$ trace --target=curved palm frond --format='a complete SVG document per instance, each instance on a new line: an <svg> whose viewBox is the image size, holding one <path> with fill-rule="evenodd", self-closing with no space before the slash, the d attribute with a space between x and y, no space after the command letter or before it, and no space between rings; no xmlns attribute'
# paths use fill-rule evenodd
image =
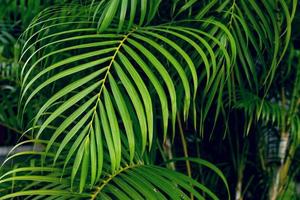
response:
<svg viewBox="0 0 300 200"><path fill-rule="evenodd" d="M196 19L218 19L229 31L233 35L235 47L238 53L236 58L233 63L231 77L223 77L220 75L213 80L211 90L205 95L200 105L200 113L204 116L200 116L200 127L204 129L203 125L207 115L212 116L214 121L213 130L221 112L225 118L227 118L223 101L224 96L223 90L230 100L228 105L229 109L235 101L235 90L239 88L245 88L256 92L257 94L264 89L267 93L272 84L279 66L288 48L291 37L291 26L297 5L297 1L279 1L276 3L271 0L270 1L258 2L253 0L249 1L218 1L212 0L204 2L190 0L188 1L174 1L173 12L175 19L185 18ZM214 104L216 108L212 111L210 104ZM225 44L225 49L229 50ZM199 131L204 133L204 130Z"/></svg>
<svg viewBox="0 0 300 200"><path fill-rule="evenodd" d="M173 1L172 10L172 14L174 18L183 18L181 17L188 18L192 18L201 19L207 17L209 13L222 10L227 7L230 3L230 1L221 1L215 0L203 1L191 0L185 1L175 0Z"/></svg>
<svg viewBox="0 0 300 200"><path fill-rule="evenodd" d="M61 167L64 163L60 162L57 168L53 167L40 167L39 161L35 159L31 159L29 167L23 162L20 166L16 166L9 171L1 175L0 180L1 185L7 185L7 190L4 186L1 191L4 195L0 197L1 200L17 197L22 197L26 199L50 199L54 198L71 199L142 199L146 198L155 199L189 199L188 194L192 194L198 199L205 199L203 194L215 200L219 199L213 192L202 184L185 175L175 171L153 165L144 164L142 161L136 161L130 164L123 163L121 167L112 174L109 174L110 166L106 164L104 166L104 172L96 182L96 185L92 184L93 174L86 174L83 170L80 177L75 179L74 182L79 183L74 186L70 185L70 181L72 174L72 165L70 165L63 171ZM227 181L221 171L210 163L199 159L195 159L189 158L194 162L198 163L207 167L215 172L224 182L228 190ZM11 156L9 159L16 159L19 155L23 160L25 153L18 153ZM26 156L35 156L37 152L27 152ZM83 163L81 167L88 167L90 163ZM40 144L48 141L39 141Z"/></svg>
<svg viewBox="0 0 300 200"><path fill-rule="evenodd" d="M294 141L297 141L299 137L299 116L294 114L293 116L289 115L289 107L283 107L281 102L275 99L267 100L268 99L263 99L256 95L248 91L242 90L237 92L237 98L234 107L235 108L244 110L246 119L247 121L245 129L245 133L249 133L251 124L255 121L259 121L266 125L271 123L278 127L282 127L284 131L287 127L283 127L288 121L288 128L291 128L291 132L293 137L294 137ZM251 101L248 100L251 99Z"/></svg>
<svg viewBox="0 0 300 200"><path fill-rule="evenodd" d="M295 0L288 2L282 0L275 2L271 0L259 2L253 0L247 1L219 1L211 0L205 3L192 0L184 2L176 1L174 7L178 6L177 16L185 13L189 18L202 19L212 10L221 14L209 18L216 18L222 21L228 28L235 38L237 49L239 53L237 59L236 65L234 68L234 77L239 85L246 88L244 77L248 82L248 86L252 89L257 90L263 85L269 88L274 76L279 64L282 60L288 47L291 36L291 25L294 17L297 4Z"/></svg>
<svg viewBox="0 0 300 200"><path fill-rule="evenodd" d="M250 128L250 124L256 120L257 121L261 121L265 124L272 123L279 127L282 125L282 116L286 116L287 110L282 108L278 103L276 99L272 99L271 101L266 99L262 99L262 98L256 95L251 92L244 90L239 90L236 94L236 102L234 106L235 108L239 109L243 109L245 113L245 117L247 117L248 118L247 129L246 133L248 133ZM251 99L251 101L248 100Z"/></svg>
<svg viewBox="0 0 300 200"><path fill-rule="evenodd" d="M264 136L270 144L274 133L279 151L281 166L277 168L279 180L274 183L274 192L283 186L300 139L300 83L299 52L294 49L291 37L292 22L296 14L297 0L266 0L262 1L248 0L208 0L204 1L192 0L83 0L44 0L4 0L0 8L0 125L25 130L19 140L0 167L0 199L132 199L219 199L218 195L206 187L218 188L220 182L226 184L222 191L217 191L221 198L230 197L229 187L224 175L217 167L206 161L188 156L206 152L204 133L211 131L210 138L216 133L243 133L255 132L255 138L265 132L270 133ZM272 148L263 149L267 143L250 138L245 141L237 134L231 134L226 141L209 141L213 144L222 144L221 148L210 148L215 153L230 153L222 162L232 158L233 169L222 166L237 183L233 183L237 199L243 196L243 190L248 190L254 199L257 187L260 191L273 187L262 180L268 175L265 170L272 161ZM247 148L253 144L259 149L261 161L264 153L268 153L268 162L252 163L255 148ZM33 150L19 152L23 145L33 145ZM13 44L22 44L20 59L17 45L14 53ZM213 175L202 170L203 165L212 171ZM249 186L256 181L262 181L258 186ZM163 159L165 167L157 167ZM252 176L248 171L261 172ZM186 157L173 159L182 154ZM175 161L183 161L182 166ZM23 136L29 139L23 142ZM187 172L187 176L178 172ZM10 87L11 82L17 86ZM198 130L201 136L195 135ZM177 147L182 144L183 150ZM20 115L16 116L17 109Z"/></svg>
<svg viewBox="0 0 300 200"><path fill-rule="evenodd" d="M90 9L93 13L93 21L97 22L97 27L99 32L103 32L109 27L117 25L117 31L119 32L122 30L130 30L134 24L138 24L139 26L150 23L153 18L156 14L160 4L161 0L144 0L140 1L134 0L121 0L97 1L93 0L91 4ZM139 21L134 21L138 18L136 17L139 16ZM117 24L112 22L116 20L118 22ZM125 24L128 27L124 28Z"/></svg>
<svg viewBox="0 0 300 200"><path fill-rule="evenodd" d="M299 65L298 52L292 48L290 51L289 56L280 67L280 71L281 70L289 76L290 80L286 80L282 75L277 75L275 78L281 82L277 85L281 87L281 93L271 94L266 95L266 97L261 97L251 92L244 89L238 90L236 93L236 102L234 107L244 109L245 115L249 120L249 125L255 120L259 121L260 120L265 124L271 123L282 129L282 131L289 130L292 126L293 132L297 138L297 121L299 117L299 104L297 103L300 95L299 91L300 71Z"/></svg>
<svg viewBox="0 0 300 200"><path fill-rule="evenodd" d="M53 9L46 12L46 16L53 16L49 18L40 15L28 29L29 36L22 51L22 59L26 61L21 71L22 87L20 105L23 105L23 113L30 103L41 95L50 96L44 102L33 120L33 126L38 126L34 133L36 139L42 138L50 140L45 149L45 154L55 153L54 164L62 153L66 154L65 167L75 157L72 170L71 183L79 172L86 174L90 171L100 177L103 165L103 155L108 153L112 172L118 170L125 152L129 152L129 163L133 162L135 154L142 155L147 147L151 149L155 125L162 124L163 130L162 136L166 139L170 117L174 137L176 113L183 111L185 121L190 112L196 113L195 101L199 82L203 85L204 93L210 89L214 79L219 79L218 84L222 84L231 71L231 64L234 60L236 54L233 38L225 26L215 20L202 20L186 21L163 25L134 28L124 34L112 27L101 33L97 33L97 24L89 21L84 16L85 11L77 12L62 7L61 11ZM98 163L90 169L79 167L83 162ZM229 41L227 48L232 51L231 59L223 41ZM161 114L161 120L154 119L154 112ZM52 144L61 140L59 148L54 148ZM63 17L61 12L70 14ZM209 54L207 55L203 49L208 49ZM54 131L48 128L50 126L55 127ZM217 64L217 58L223 59ZM202 38L210 38L208 42ZM207 61L212 59L212 65ZM206 106L209 110L211 103ZM54 26L56 31L51 31ZM197 78L200 73L202 78Z"/></svg>
<svg viewBox="0 0 300 200"><path fill-rule="evenodd" d="M284 1L278 1L278 5L271 1L267 1L260 3L253 1L241 1L233 4L229 12L230 18L230 25L237 41L239 41L238 48L241 53L239 59L239 66L243 66L244 75L240 74L238 79L241 84L241 78L246 77L251 88L258 90L261 85L265 85L267 90L269 88L279 64L284 56L288 46L291 34L291 24L292 22L291 17L297 4L294 0L291 4L291 11L288 10L289 5ZM277 17L282 17L282 21L276 21ZM280 40L279 37L285 37L285 40ZM276 15L273 10L279 10ZM275 43L272 41L281 41L281 43ZM254 49L253 54L249 49ZM244 31L242 31L240 27L243 27ZM272 51L267 51L267 49L272 49ZM235 70L237 75L239 70ZM263 14L265 10L267 13Z"/></svg>

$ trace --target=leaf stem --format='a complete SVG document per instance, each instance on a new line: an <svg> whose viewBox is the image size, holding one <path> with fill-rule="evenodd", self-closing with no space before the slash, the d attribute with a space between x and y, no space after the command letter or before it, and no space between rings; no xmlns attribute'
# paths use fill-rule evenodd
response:
<svg viewBox="0 0 300 200"><path fill-rule="evenodd" d="M181 121L179 113L177 113L177 120L179 128L179 130L180 134L183 147L184 155L184 157L189 157L188 154L188 150L186 140L184 135ZM187 173L190 178L192 178L192 175L190 161L188 160L186 160L186 163ZM194 199L193 195L191 193L190 195L192 200Z"/></svg>

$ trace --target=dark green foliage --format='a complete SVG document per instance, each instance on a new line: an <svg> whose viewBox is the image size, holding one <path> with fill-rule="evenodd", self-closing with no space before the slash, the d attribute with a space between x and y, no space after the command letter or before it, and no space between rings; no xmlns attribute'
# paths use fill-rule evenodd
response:
<svg viewBox="0 0 300 200"><path fill-rule="evenodd" d="M237 199L255 199L297 197L289 192L296 189L295 176L300 173L291 173L291 169L297 171L297 161L293 160L298 151L300 128L299 104L300 92L300 55L295 44L297 32L293 20L297 21L299 17L296 13L297 0L271 0L260 1L250 0L209 0L205 1L191 0L79 0L51 1L29 0L3 1L0 8L0 125L11 130L8 134L19 133L16 148L20 146L33 145L33 150L22 152L11 152L3 164L0 176L0 200L13 198L44 199L230 199L230 194ZM276 132L277 142L270 146L270 131ZM210 160L222 169L223 173L215 166L199 157ZM274 157L270 158L271 152L275 152Z"/></svg>

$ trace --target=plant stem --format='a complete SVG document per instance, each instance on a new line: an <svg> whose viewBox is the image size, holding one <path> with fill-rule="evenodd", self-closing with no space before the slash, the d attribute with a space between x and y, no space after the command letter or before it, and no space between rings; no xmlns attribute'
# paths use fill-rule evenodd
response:
<svg viewBox="0 0 300 200"><path fill-rule="evenodd" d="M163 145L164 154L168 157L169 160L172 160L173 158L172 147L171 142L169 137L167 136ZM167 166L168 168L173 170L176 171L176 167L174 162L170 162Z"/></svg>
<svg viewBox="0 0 300 200"><path fill-rule="evenodd" d="M284 183L284 181L282 181L282 178L285 178L282 175L286 176L288 172L288 168L286 165L290 166L289 165L289 162L285 161L286 156L288 147L288 143L289 133L284 133L284 131L281 135L279 150L279 154L278 156L280 159L280 166L275 168L275 177L273 177L272 184L269 195L270 195L270 200L276 200L280 192L281 187Z"/></svg>
<svg viewBox="0 0 300 200"><path fill-rule="evenodd" d="M272 185L269 192L270 200L276 200L278 195L279 182L280 168L281 167L276 167L275 172L275 176L273 176Z"/></svg>
<svg viewBox="0 0 300 200"><path fill-rule="evenodd" d="M188 152L186 140L184 135L181 121L180 116L177 112L177 121L179 126L179 130L181 138L182 146L183 144L184 157L189 157L188 154ZM191 172L191 168L190 161L188 160L186 160L186 163L187 173L190 178L192 176Z"/></svg>
<svg viewBox="0 0 300 200"><path fill-rule="evenodd" d="M243 200L242 193L242 177L239 177L238 182L236 188L236 200Z"/></svg>
<svg viewBox="0 0 300 200"><path fill-rule="evenodd" d="M0 126L1 126L10 130L16 133L20 134L28 139L34 139L32 137L26 134L23 134L23 131L16 128L10 126L6 124L0 122Z"/></svg>
<svg viewBox="0 0 300 200"><path fill-rule="evenodd" d="M184 157L188 158L189 156L188 157L188 152L186 140L184 134L181 121L179 113L177 113L177 120L179 128L179 130L180 134L183 147ZM186 164L187 172L188 176L192 178L192 175L190 161L188 160L186 160ZM191 193L190 195L192 200L194 199L193 195Z"/></svg>
<svg viewBox="0 0 300 200"><path fill-rule="evenodd" d="M0 126L1 126L5 128L9 129L17 133L22 134L22 131L12 127L6 124L0 122Z"/></svg>

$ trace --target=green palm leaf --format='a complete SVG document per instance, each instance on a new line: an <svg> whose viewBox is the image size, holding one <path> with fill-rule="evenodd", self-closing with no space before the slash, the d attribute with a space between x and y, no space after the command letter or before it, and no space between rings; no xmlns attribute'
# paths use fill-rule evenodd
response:
<svg viewBox="0 0 300 200"><path fill-rule="evenodd" d="M49 142L46 146L46 154L55 153L54 164L62 153L68 151L64 166L74 159L71 183L74 182L77 172L86 174L90 171L99 177L101 173L103 152L109 152L112 173L119 169L123 152L129 152L129 163L133 162L135 152L143 153L148 145L149 149L152 145L154 126L157 122L153 117L155 101L152 96L157 94L161 106L159 110L162 114L163 135L166 139L170 112L173 133L175 129L176 114L178 109L183 110L185 120L188 116L191 102L195 114L195 101L198 84L197 66L199 60L203 59L209 81L210 67L201 46L188 37L198 35L197 29L183 26L167 31L168 25L160 26L160 29L134 28L126 34L113 34L117 29L112 29L105 33L97 34L95 28L80 28L67 30L75 23L67 21L57 23L62 20L69 20L69 17L61 18L55 15L51 18L44 20L40 17L28 28L28 33L42 25L43 29L39 29L36 40L31 35L23 48L22 59L27 58L21 72L22 80L22 92L20 101L23 105L23 113L33 100L50 89L54 94L45 101L34 119L33 126L40 125L34 132L36 139L43 138L48 138ZM189 49L171 41L168 37L176 37L198 50L193 60L189 55ZM216 21L195 21L200 27L209 24L220 26L222 32L227 30ZM79 167L84 163L93 161L99 165L88 167ZM47 31L54 26L63 31L53 33ZM61 144L58 149L52 145L59 140ZM81 182L81 190L86 180L82 175ZM202 45L209 49L209 44L202 41ZM182 88L183 93L176 93L177 88ZM50 125L56 127L54 132L48 128ZM91 148L99 150L96 154ZM213 71L216 71L217 66L213 66ZM121 141L125 142L125 146L121 145ZM154 92L149 90L154 86ZM168 66L163 65L167 60ZM122 140L122 136L126 138L126 141ZM90 180L93 184L96 179ZM66 115L64 119L59 116ZM63 7L61 12L66 12ZM215 57L211 56L215 63ZM49 116L44 114L50 112ZM136 150L138 145L140 150ZM58 60L53 57L57 56Z"/></svg>
<svg viewBox="0 0 300 200"><path fill-rule="evenodd" d="M82 178L88 179L83 169L82 171L81 178L76 178L75 182L80 181L80 189L85 191L81 193L73 192L69 190L70 186L68 181L70 173L74 170L68 167L67 174L63 175L63 179L59 178L63 173L60 168L53 168L30 166L32 167L20 167L10 171L3 175L0 179L0 184L13 182L17 183L16 188L26 183L28 185L12 193L4 195L0 199L8 199L14 197L26 197L26 199L50 199L54 198L67 199L73 198L88 199L137 199L149 198L152 199L176 199L189 198L186 194L191 193L198 199L204 199L202 191L213 199L219 199L215 194L203 185L187 176L171 170L152 165L146 165L139 161L119 168L114 174L104 174L100 180L98 180L96 186L88 188L82 186ZM89 166L89 163L84 162L82 166ZM210 168L212 165L206 161L206 165ZM109 166L105 166L104 171L109 170ZM220 172L218 172L221 177L224 175ZM219 170L213 167L212 170ZM199 162L195 158L194 161ZM84 154L83 159L86 159ZM27 183L32 182L31 185Z"/></svg>
<svg viewBox="0 0 300 200"><path fill-rule="evenodd" d="M128 30L132 28L133 24L139 24L140 26L146 23L150 23L153 18L156 14L161 1L162 0L150 0L152 1L144 0L139 1L135 0L126 0L122 1L118 0L100 1L98 2L94 0L91 4L91 10L93 13L93 20L97 22L97 27L99 32L104 32L108 27L117 25L118 32L126 29ZM137 15L139 15L139 21L135 21ZM116 24L112 23L115 21L118 23ZM128 27L124 28L125 24Z"/></svg>
<svg viewBox="0 0 300 200"><path fill-rule="evenodd" d="M150 149L152 145L154 125L158 123L154 117L154 107L157 101L152 97L158 95L161 108L157 110L162 113L163 135L166 139L170 115L173 133L175 129L175 124L177 109L182 110L186 121L192 106L192 111L196 114L195 107L196 94L199 83L198 73L202 72L200 60L204 60L205 71L207 75L207 80L204 87L209 89L211 67L214 76L220 65L216 66L216 57L229 54L224 49L216 56L210 50L210 56L213 61L214 65L209 65L207 56L202 49L207 48L214 48L214 44L204 42L197 29L187 26L180 26L172 25L172 31L168 31L169 24L155 27L135 28L125 34L115 34L116 29L107 29L108 32L97 34L95 28L78 27L77 29L69 29L77 21L58 23L62 20L69 20L69 17L61 18L55 15L46 20L38 19L33 23L27 31L28 33L42 25L43 29L39 29L36 40L31 35L23 48L22 59L27 58L21 72L22 80L22 87L21 102L24 112L32 100L43 94L50 89L54 94L45 101L34 119L33 126L40 125L34 132L36 139L43 138L49 138L45 153L55 152L54 164L63 152L68 152L64 167L75 157L71 182L74 182L77 172L86 174L90 171L99 177L101 173L103 152L109 152L111 171L118 170L124 152L129 152L129 163L133 162L135 153L143 154L147 145ZM216 26L221 29L217 33L223 32L230 40L233 53L235 52L232 37L224 25L214 20L199 20L192 23L197 23L199 27L212 27ZM79 168L84 163L93 161L99 164L96 166ZM197 51L193 58L189 57L190 48L196 48ZM61 32L47 33L54 26L58 27ZM214 42L221 46L219 41L208 33L200 32L207 36L212 37ZM57 149L53 147L53 143L59 141L62 145ZM230 73L230 61L227 60L226 71ZM177 45L170 38L175 37L180 41ZM54 132L48 129L49 125L56 127ZM91 151L91 148L100 150L96 153ZM81 183L82 187L86 180L82 177ZM67 116L63 119L59 117L63 115ZM86 25L94 26L92 22ZM202 41L198 46L197 40ZM93 184L96 179L90 180ZM66 12L63 7L61 12ZM126 142L124 146L121 141ZM175 91L183 90L179 93ZM150 90L153 86L154 90Z"/></svg>

